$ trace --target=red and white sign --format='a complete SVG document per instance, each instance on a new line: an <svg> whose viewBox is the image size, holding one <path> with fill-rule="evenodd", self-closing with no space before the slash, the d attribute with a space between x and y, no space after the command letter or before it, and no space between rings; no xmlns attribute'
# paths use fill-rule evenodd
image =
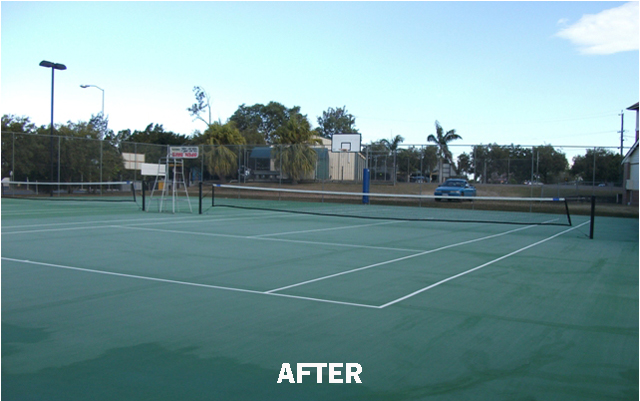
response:
<svg viewBox="0 0 640 401"><path fill-rule="evenodd" d="M199 147L169 147L169 158L184 158L191 159L198 158L199 154Z"/></svg>

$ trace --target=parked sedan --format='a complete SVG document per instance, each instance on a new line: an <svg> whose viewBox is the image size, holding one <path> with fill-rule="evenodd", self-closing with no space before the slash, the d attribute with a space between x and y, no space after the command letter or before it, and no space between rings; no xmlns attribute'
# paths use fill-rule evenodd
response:
<svg viewBox="0 0 640 401"><path fill-rule="evenodd" d="M442 184L436 188L434 195L437 196L465 197L472 197L476 196L476 191L475 187L471 186L466 180L462 179L448 179ZM440 201L440 198L436 198L436 201Z"/></svg>

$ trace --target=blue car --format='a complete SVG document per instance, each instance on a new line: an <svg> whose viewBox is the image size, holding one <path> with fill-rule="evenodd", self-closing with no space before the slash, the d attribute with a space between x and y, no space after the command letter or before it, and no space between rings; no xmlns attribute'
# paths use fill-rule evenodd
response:
<svg viewBox="0 0 640 401"><path fill-rule="evenodd" d="M461 179L448 179L442 184L436 188L434 195L437 196L464 197L472 197L476 196L476 188L470 185L467 180ZM436 198L435 201L440 201L442 198Z"/></svg>

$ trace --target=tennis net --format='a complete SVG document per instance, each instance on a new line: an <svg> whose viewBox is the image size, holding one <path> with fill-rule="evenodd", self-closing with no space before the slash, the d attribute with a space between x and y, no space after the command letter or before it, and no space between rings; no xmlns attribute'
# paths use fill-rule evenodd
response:
<svg viewBox="0 0 640 401"><path fill-rule="evenodd" d="M555 225L571 226L571 220L567 200L563 198L530 198L496 197L452 198L424 195L339 192L241 186L217 184L213 186L211 193L211 206L216 207L227 207L320 215L391 220L428 221L493 223L518 224Z"/></svg>
<svg viewBox="0 0 640 401"><path fill-rule="evenodd" d="M131 182L124 181L118 182L36 182L2 181L1 185L2 191L2 198L15 198L45 200L88 201L123 202L136 202L136 194L135 185Z"/></svg>

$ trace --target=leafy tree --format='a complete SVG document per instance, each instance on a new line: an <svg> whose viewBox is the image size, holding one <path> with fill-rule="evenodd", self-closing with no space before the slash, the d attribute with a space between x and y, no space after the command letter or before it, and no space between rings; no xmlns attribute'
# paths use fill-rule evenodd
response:
<svg viewBox="0 0 640 401"><path fill-rule="evenodd" d="M315 131L311 130L309 122L305 116L298 113L293 113L286 122L286 123L279 127L272 137L274 144L278 145L275 149L275 161L277 165L281 166L281 172L285 174L291 178L292 184L296 184L303 178L314 171L317 159L317 153L309 145L322 143L320 139L314 137Z"/></svg>
<svg viewBox="0 0 640 401"><path fill-rule="evenodd" d="M388 173L393 171L393 158L390 158L390 152L388 144L388 141L382 140L378 140L364 146L363 150L369 159L368 165L369 164L371 171L371 177L376 180L381 179L386 181L389 177Z"/></svg>
<svg viewBox="0 0 640 401"><path fill-rule="evenodd" d="M569 167L564 153L557 151L551 144L532 148L524 148L518 145L505 146L496 144L484 145L474 146L473 153L464 157L470 157L471 161L468 172L476 171L476 178L481 177L482 182L498 182L521 183L529 180L537 174L536 179L544 183L554 182Z"/></svg>
<svg viewBox="0 0 640 401"><path fill-rule="evenodd" d="M331 139L334 134L359 134L359 131L355 127L355 117L346 111L346 105L341 108L330 108L326 111L323 111L322 116L318 117L317 119L319 126L316 130L321 137Z"/></svg>
<svg viewBox="0 0 640 401"><path fill-rule="evenodd" d="M467 153L463 153L458 156L457 163L457 170L459 174L469 175L472 171L471 164L471 158Z"/></svg>
<svg viewBox="0 0 640 401"><path fill-rule="evenodd" d="M103 115L93 116L89 122L69 122L59 127L58 132L61 137L59 141L60 167L60 180L64 182L85 181L111 181L118 178L124 168L123 160L118 149L109 142L101 140L105 135L107 121L101 116Z"/></svg>
<svg viewBox="0 0 640 401"><path fill-rule="evenodd" d="M18 181L22 181L28 178L31 180L43 180L49 178L44 163L49 162L49 142L48 137L40 137L36 136L36 126L30 122L29 117L20 117L13 115L3 115L1 121L2 140L1 151L2 177L9 177L13 180Z"/></svg>
<svg viewBox="0 0 640 401"><path fill-rule="evenodd" d="M495 182L499 183L504 182L516 183L531 179L531 164L532 152L530 148L523 148L518 145L503 146L496 144L490 144L488 145L478 145L473 147L473 151L471 155L471 168L475 173L477 179L482 182Z"/></svg>
<svg viewBox="0 0 640 401"><path fill-rule="evenodd" d="M601 148L587 150L585 156L575 156L573 159L573 164L570 171L577 179L589 182L593 181L594 177L594 158L595 160L595 183L601 182L620 183L622 179L621 165L623 158L620 154Z"/></svg>
<svg viewBox="0 0 640 401"><path fill-rule="evenodd" d="M420 170L420 150L412 146L406 150L405 148L397 150L397 158L398 172L401 174L406 176L407 183L410 179L410 175L415 172Z"/></svg>
<svg viewBox="0 0 640 401"><path fill-rule="evenodd" d="M421 172L423 176L427 171L430 177L437 165L438 161L437 150L438 150L437 146L427 146L422 149L422 162L421 160L422 170Z"/></svg>
<svg viewBox="0 0 640 401"><path fill-rule="evenodd" d="M557 182L557 178L568 169L568 162L564 153L557 151L552 145L545 145L543 146L534 147L534 151L536 155L536 172L539 176L539 179L544 183L551 183L555 181Z"/></svg>
<svg viewBox="0 0 640 401"><path fill-rule="evenodd" d="M79 181L108 181L118 178L124 166L119 152L113 144L102 139L113 134L107 131L108 122L101 114L93 117L87 122L67 123L58 127L57 134L52 141L49 128L44 126L37 128L26 117L2 116L2 158L3 176L13 170L13 179L18 180L57 180L60 171L59 179L64 182ZM51 178L51 158L52 144L55 165L59 165Z"/></svg>
<svg viewBox="0 0 640 401"><path fill-rule="evenodd" d="M35 133L36 126L32 123L30 121L29 117L19 117L14 115L10 115L4 114L1 119L1 129L3 133Z"/></svg>
<svg viewBox="0 0 640 401"><path fill-rule="evenodd" d="M448 147L448 143L454 140L463 139L453 130L447 131L445 134L443 129L438 121L435 122L436 131L435 135L431 134L427 137L427 141L435 143L437 147L437 152L439 160L439 182L442 182L443 161L447 161L451 166L453 163L452 158L452 154Z"/></svg>
<svg viewBox="0 0 640 401"><path fill-rule="evenodd" d="M287 123L292 115L300 114L300 106L295 106L289 109L277 102L271 101L267 105L257 104L250 106L242 104L230 118L229 120L234 122L239 130L249 143L256 144L268 144L275 143L274 135L279 128Z"/></svg>
<svg viewBox="0 0 640 401"><path fill-rule="evenodd" d="M157 124L151 123L142 131L136 130L125 138L125 140L132 142L162 145L182 145L188 142L188 138L184 135L175 133L170 131L165 131L162 124Z"/></svg>

